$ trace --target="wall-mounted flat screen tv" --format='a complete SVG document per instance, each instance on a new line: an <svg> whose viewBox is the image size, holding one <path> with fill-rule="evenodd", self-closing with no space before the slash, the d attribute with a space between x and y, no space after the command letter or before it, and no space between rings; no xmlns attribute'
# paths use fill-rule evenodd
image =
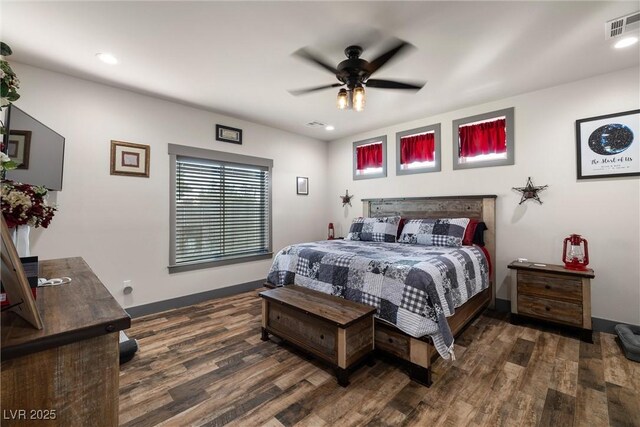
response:
<svg viewBox="0 0 640 427"><path fill-rule="evenodd" d="M5 178L18 182L41 186L58 191L62 188L65 138L12 104L9 108L6 123L7 132L4 136L4 142L8 156L18 164L17 169L7 171Z"/></svg>

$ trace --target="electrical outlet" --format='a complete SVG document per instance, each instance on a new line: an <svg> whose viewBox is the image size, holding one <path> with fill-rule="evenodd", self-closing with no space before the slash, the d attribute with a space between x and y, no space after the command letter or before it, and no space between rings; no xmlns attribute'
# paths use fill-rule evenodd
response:
<svg viewBox="0 0 640 427"><path fill-rule="evenodd" d="M131 294L133 291L133 287L131 283L131 280L124 280L123 283L123 293L126 295Z"/></svg>

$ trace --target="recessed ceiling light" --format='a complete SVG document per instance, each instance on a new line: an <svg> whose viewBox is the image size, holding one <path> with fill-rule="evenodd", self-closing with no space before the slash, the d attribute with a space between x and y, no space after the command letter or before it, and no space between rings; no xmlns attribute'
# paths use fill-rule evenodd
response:
<svg viewBox="0 0 640 427"><path fill-rule="evenodd" d="M96 56L103 62L110 65L114 65L118 63L118 61L116 57L111 54L107 53L97 53Z"/></svg>
<svg viewBox="0 0 640 427"><path fill-rule="evenodd" d="M614 47L619 49L622 48L628 47L638 42L638 38L634 36L629 36L631 37L626 37L618 41L614 46Z"/></svg>
<svg viewBox="0 0 640 427"><path fill-rule="evenodd" d="M332 131L335 130L335 127L332 125L328 125L324 128L328 131Z"/></svg>

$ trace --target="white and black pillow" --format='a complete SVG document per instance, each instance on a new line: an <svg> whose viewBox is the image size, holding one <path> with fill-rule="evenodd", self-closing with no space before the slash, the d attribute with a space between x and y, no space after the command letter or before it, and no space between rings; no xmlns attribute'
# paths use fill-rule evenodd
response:
<svg viewBox="0 0 640 427"><path fill-rule="evenodd" d="M393 217L365 218L362 217L354 219L352 223L348 234L345 240L362 241L387 242L395 243L400 219L399 215Z"/></svg>
<svg viewBox="0 0 640 427"><path fill-rule="evenodd" d="M410 220L405 223L398 241L404 243L432 246L446 246L457 247L462 246L465 230L469 223L469 218L444 218L442 219L418 219Z"/></svg>

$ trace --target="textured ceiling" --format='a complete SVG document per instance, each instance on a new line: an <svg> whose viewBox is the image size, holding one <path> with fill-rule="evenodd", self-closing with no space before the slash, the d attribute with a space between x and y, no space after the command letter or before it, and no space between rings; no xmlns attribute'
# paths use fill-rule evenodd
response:
<svg viewBox="0 0 640 427"><path fill-rule="evenodd" d="M14 49L12 60L172 100L321 139L329 140L400 122L411 120L640 64L638 45L624 50L613 49L611 41L604 40L604 22L640 9L638 2L254 2L2 2L2 39ZM290 55L305 45L335 64L344 59L343 48L356 42L365 45L364 59L372 59L391 36L406 40L417 47L376 73L375 78L429 81L419 93L368 88L365 112L339 111L335 105L337 88L295 98L287 90L336 82L330 74ZM115 54L121 62L115 66L104 65L94 55L106 51ZM335 132L306 126L312 120L336 126Z"/></svg>

